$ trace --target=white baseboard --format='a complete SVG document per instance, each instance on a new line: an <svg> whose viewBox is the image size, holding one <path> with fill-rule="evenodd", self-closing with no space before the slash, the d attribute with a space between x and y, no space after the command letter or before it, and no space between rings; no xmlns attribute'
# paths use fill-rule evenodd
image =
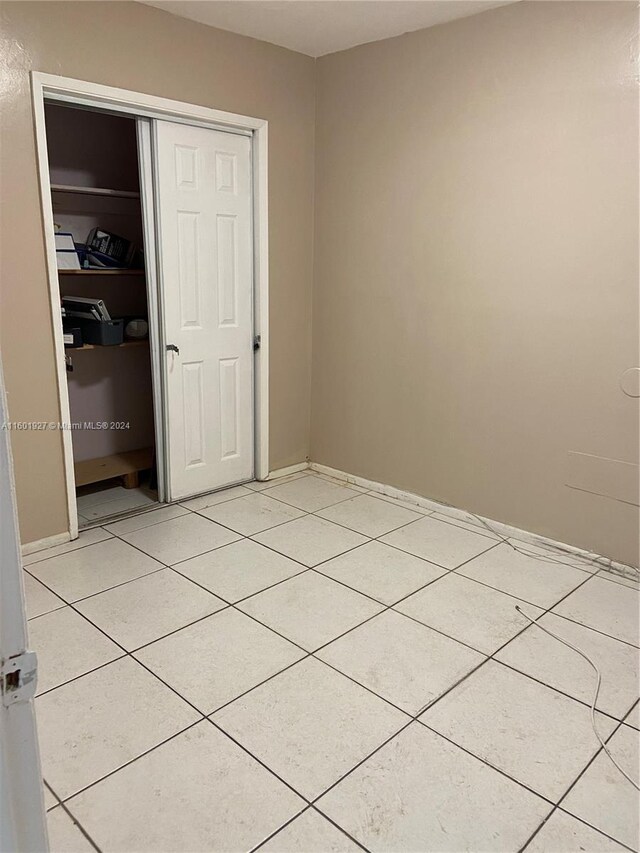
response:
<svg viewBox="0 0 640 853"><path fill-rule="evenodd" d="M21 545L21 553L24 556L43 550L71 541L70 531L67 531L27 543Z"/></svg>
<svg viewBox="0 0 640 853"><path fill-rule="evenodd" d="M601 555L502 523L467 512L388 485L373 481L316 463L310 462L310 469L334 478L426 509L438 511L467 522L476 519L486 522L494 532L506 538L514 538L527 543L589 559L606 559L612 568L623 571L634 568L611 560Z"/></svg>
<svg viewBox="0 0 640 853"><path fill-rule="evenodd" d="M268 480L276 479L309 469L310 463L306 461L272 471L268 475Z"/></svg>

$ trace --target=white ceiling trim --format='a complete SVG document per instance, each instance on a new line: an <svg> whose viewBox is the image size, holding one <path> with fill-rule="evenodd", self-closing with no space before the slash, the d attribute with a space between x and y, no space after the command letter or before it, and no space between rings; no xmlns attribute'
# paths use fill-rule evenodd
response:
<svg viewBox="0 0 640 853"><path fill-rule="evenodd" d="M178 16L284 47L313 57L317 57L363 44L396 36L479 13L498 6L507 5L516 0L140 0L147 5L153 6Z"/></svg>

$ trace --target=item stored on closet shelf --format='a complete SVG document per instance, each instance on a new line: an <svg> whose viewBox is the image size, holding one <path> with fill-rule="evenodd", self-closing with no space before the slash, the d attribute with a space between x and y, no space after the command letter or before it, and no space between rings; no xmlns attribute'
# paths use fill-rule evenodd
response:
<svg viewBox="0 0 640 853"><path fill-rule="evenodd" d="M146 320L139 318L128 319L126 323L124 331L125 337L138 340L146 339L148 336L148 324Z"/></svg>
<svg viewBox="0 0 640 853"><path fill-rule="evenodd" d="M103 321L110 321L111 317L103 300L98 298L75 296L62 296L62 312L64 317L71 318L69 317Z"/></svg>
<svg viewBox="0 0 640 853"><path fill-rule="evenodd" d="M136 255L136 247L131 241L100 228L94 228L89 234L86 241L87 260L91 263L96 262L96 265L126 267L131 266Z"/></svg>
<svg viewBox="0 0 640 853"><path fill-rule="evenodd" d="M79 319L78 323L81 329L84 343L100 346L117 346L123 343L123 322L121 319L104 321L100 321L92 319Z"/></svg>
<svg viewBox="0 0 640 853"><path fill-rule="evenodd" d="M82 347L84 342L83 340L81 328L76 325L72 325L68 323L63 323L63 340L65 348L77 348Z"/></svg>
<svg viewBox="0 0 640 853"><path fill-rule="evenodd" d="M98 298L71 296L63 296L62 303L63 326L66 323L80 328L83 344L91 344L101 346L115 346L123 343L123 333L124 323L122 319L112 320L103 300Z"/></svg>
<svg viewBox="0 0 640 853"><path fill-rule="evenodd" d="M56 251L57 267L59 270L80 269L80 262L72 234L68 232L59 231L54 235Z"/></svg>

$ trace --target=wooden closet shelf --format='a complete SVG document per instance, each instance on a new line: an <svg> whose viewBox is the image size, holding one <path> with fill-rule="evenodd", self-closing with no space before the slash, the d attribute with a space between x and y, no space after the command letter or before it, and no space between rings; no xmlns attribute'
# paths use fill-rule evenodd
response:
<svg viewBox="0 0 640 853"><path fill-rule="evenodd" d="M75 480L77 487L91 484L118 477L125 477L125 488L136 487L138 478L138 473L151 468L153 464L154 453L153 448L145 448L97 458L74 462Z"/></svg>
<svg viewBox="0 0 640 853"><path fill-rule="evenodd" d="M103 345L85 344L81 347L67 347L65 351L69 354L89 350L107 350L116 349L124 347L133 347L148 346L150 340L146 339L138 340L125 341L121 344L111 345Z"/></svg>
<svg viewBox="0 0 640 853"><path fill-rule="evenodd" d="M114 189L84 186L79 186L56 184L51 184L51 192L57 192L79 194L117 198L131 198L140 199L140 193L138 192Z"/></svg>
<svg viewBox="0 0 640 853"><path fill-rule="evenodd" d="M117 269L106 268L102 269L58 269L59 275L96 275L100 276L107 275L144 276L145 269Z"/></svg>

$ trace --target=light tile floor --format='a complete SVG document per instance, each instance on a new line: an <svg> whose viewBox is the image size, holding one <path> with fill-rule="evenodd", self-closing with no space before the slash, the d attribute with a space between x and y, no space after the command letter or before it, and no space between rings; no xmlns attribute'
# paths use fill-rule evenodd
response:
<svg viewBox="0 0 640 853"><path fill-rule="evenodd" d="M112 481L106 483L81 488L77 496L78 520L81 528L112 516L146 507L150 507L158 501L156 492L144 486L127 489L120 485L111 485Z"/></svg>
<svg viewBox="0 0 640 853"><path fill-rule="evenodd" d="M529 623L514 607L587 652L604 673L597 724L620 763L633 775L638 769L638 587L585 561L511 540L528 553L517 552L480 524L366 492L321 475L303 473L269 483L251 483L85 531L77 541L24 558L31 645L40 655L40 681L36 703L52 851L251 851L322 853L329 851L516 851L560 853L638 850L638 796L601 750L589 724L594 675L587 662Z"/></svg>

